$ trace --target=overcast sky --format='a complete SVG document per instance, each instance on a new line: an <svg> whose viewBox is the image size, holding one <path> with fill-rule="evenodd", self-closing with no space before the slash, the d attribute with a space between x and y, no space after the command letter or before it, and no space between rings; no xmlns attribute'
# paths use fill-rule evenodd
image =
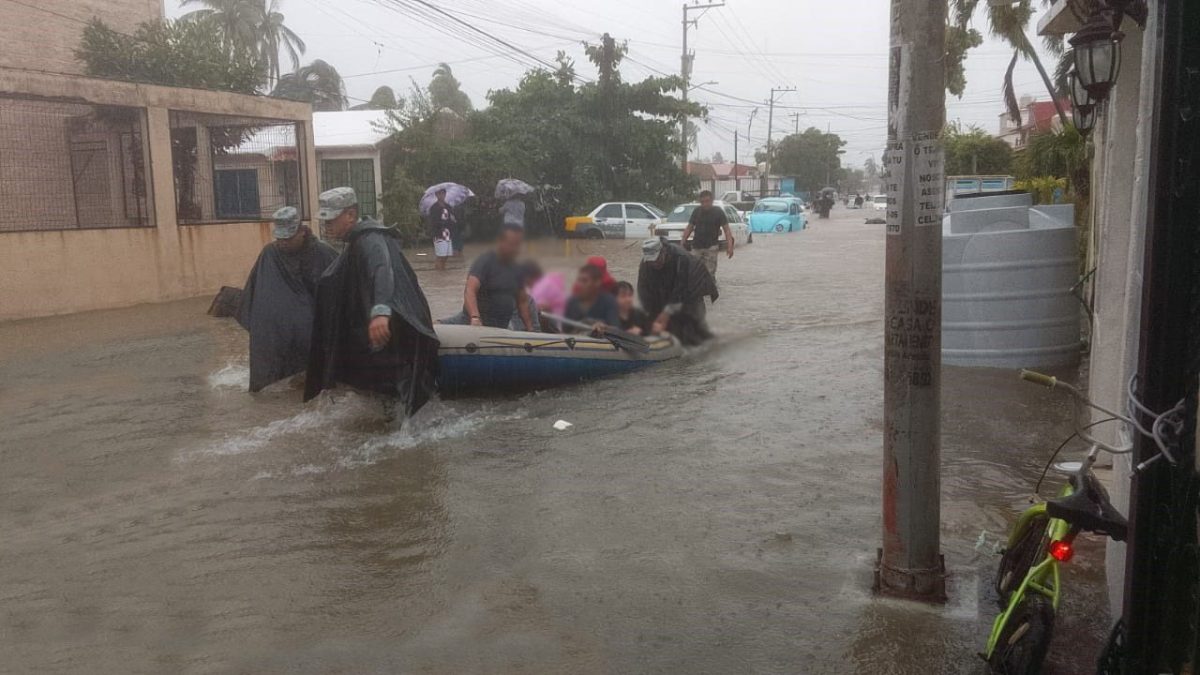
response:
<svg viewBox="0 0 1200 675"><path fill-rule="evenodd" d="M460 35L471 30L442 16L443 28L430 27L427 16L415 15L411 1L383 0L280 0L288 24L307 42L306 60L321 58L333 64L345 77L350 97L365 100L378 85L391 85L401 96L408 90L409 76L426 85L436 62L448 61L477 108L485 105L488 90L513 86L537 58L551 62L559 49L573 56L579 75L594 79L595 72L582 54L581 41L596 41L604 31L628 43L629 53L621 71L626 80L679 71L682 9L680 0L431 0L432 4L528 53L524 54ZM835 2L796 2L792 0L726 0L726 6L692 14L700 23L689 32L689 47L696 51L692 83L718 82L692 92L693 98L709 106L710 120L701 127L699 155L705 157L718 150L727 161L732 159L735 129L740 133L740 160L752 161L745 134L756 102L760 108L749 131L753 146L763 146L767 133L766 100L772 87L795 87L796 92L777 94L773 129L777 139L795 128L797 113L801 129L811 126L832 130L848 142L844 163L859 167L867 156L878 157L885 139L888 0L839 0ZM990 37L967 57L967 89L961 100L948 96L948 118L996 132L1002 107L1001 80L1012 52ZM1015 71L1016 93L1046 97L1034 66L1022 60ZM182 15L178 0L165 0L169 17ZM980 15L974 26L986 35L986 18Z"/></svg>

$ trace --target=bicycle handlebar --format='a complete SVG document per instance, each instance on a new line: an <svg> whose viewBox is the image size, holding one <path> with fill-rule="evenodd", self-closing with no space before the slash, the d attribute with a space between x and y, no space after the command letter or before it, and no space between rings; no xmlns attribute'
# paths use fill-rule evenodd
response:
<svg viewBox="0 0 1200 675"><path fill-rule="evenodd" d="M1056 377L1025 369L1022 369L1020 375L1023 380L1042 385L1052 389L1059 383Z"/></svg>

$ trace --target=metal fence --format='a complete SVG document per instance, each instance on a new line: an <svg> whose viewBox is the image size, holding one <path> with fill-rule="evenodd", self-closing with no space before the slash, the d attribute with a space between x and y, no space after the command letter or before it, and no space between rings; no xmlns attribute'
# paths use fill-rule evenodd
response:
<svg viewBox="0 0 1200 675"><path fill-rule="evenodd" d="M305 138L300 123L294 121L201 114L171 110L170 129L178 221L180 225L268 220L278 208L289 205L298 208L305 219L309 216L302 195L301 139Z"/></svg>
<svg viewBox="0 0 1200 675"><path fill-rule="evenodd" d="M144 112L140 108L92 105L35 99L0 97L0 216L0 232L145 227L154 226L150 208Z"/></svg>

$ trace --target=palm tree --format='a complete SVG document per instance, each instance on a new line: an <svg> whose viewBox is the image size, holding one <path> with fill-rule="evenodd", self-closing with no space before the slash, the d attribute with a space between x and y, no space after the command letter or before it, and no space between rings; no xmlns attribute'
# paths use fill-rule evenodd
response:
<svg viewBox="0 0 1200 675"><path fill-rule="evenodd" d="M311 103L315 111L337 111L346 109L347 99L343 80L335 68L323 60L317 59L293 72L281 75L271 93L272 96Z"/></svg>
<svg viewBox="0 0 1200 675"><path fill-rule="evenodd" d="M266 69L270 83L278 81L281 72L280 61L280 51L286 51L294 71L300 67L300 58L306 50L305 42L285 24L285 17L279 10L280 0L260 0L261 5L260 9L261 19L257 33L258 46L261 61Z"/></svg>
<svg viewBox="0 0 1200 675"><path fill-rule="evenodd" d="M1055 86L1033 45L1027 37L1026 30L1033 14L1032 0L1018 0L1011 4L999 4L987 3L987 15L990 33L1008 43L1014 50L1013 58L1007 70L1004 82L1004 94L1010 115L1019 121L1020 113L1016 106L1016 99L1013 89L1012 74L1018 57L1022 57L1034 64L1056 109L1063 126L1070 123L1061 102L1061 90ZM966 29L979 4L979 0L951 0L955 19L955 26L960 29ZM1062 39L1048 39L1046 43L1047 48L1058 56L1063 53Z"/></svg>
<svg viewBox="0 0 1200 675"><path fill-rule="evenodd" d="M463 117L474 109L467 94L461 90L459 81L454 77L451 67L445 63L440 63L433 73L433 77L428 87L431 100L436 110L447 108Z"/></svg>
<svg viewBox="0 0 1200 675"><path fill-rule="evenodd" d="M261 1L251 0L181 0L181 7L201 6L182 17L182 21L209 25L218 35L221 43L227 53L259 53L258 46L263 10Z"/></svg>

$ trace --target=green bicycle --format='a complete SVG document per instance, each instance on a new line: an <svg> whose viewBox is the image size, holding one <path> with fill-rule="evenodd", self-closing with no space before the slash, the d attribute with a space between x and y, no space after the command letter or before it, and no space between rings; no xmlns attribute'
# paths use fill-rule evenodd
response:
<svg viewBox="0 0 1200 675"><path fill-rule="evenodd" d="M1061 592L1060 565L1073 558L1075 537L1084 530L1124 542L1128 532L1127 520L1110 504L1107 492L1091 471L1100 451L1123 455L1131 448L1110 446L1089 436L1085 430L1092 425L1082 424L1082 412L1089 407L1110 416L1105 421L1118 421L1133 424L1129 418L1093 404L1076 388L1053 377L1029 371L1021 371L1022 379L1056 389L1066 390L1076 401L1076 435L1091 445L1083 462L1064 462L1054 465L1057 471L1070 477L1054 500L1035 504L1023 512L1012 529L997 572L995 585L1002 611L996 618L984 653L990 672L1003 675L1032 675L1040 672L1051 640Z"/></svg>

